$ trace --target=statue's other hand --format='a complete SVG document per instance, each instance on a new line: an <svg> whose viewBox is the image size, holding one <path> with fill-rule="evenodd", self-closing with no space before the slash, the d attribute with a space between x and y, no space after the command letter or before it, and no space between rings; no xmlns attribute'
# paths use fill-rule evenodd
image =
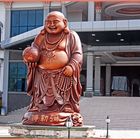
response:
<svg viewBox="0 0 140 140"><path fill-rule="evenodd" d="M69 77L73 75L73 71L72 67L68 65L68 67L67 65L64 69L64 72L63 72L65 76L69 76Z"/></svg>
<svg viewBox="0 0 140 140"><path fill-rule="evenodd" d="M33 68L37 67L37 62L25 62L25 63L29 68Z"/></svg>

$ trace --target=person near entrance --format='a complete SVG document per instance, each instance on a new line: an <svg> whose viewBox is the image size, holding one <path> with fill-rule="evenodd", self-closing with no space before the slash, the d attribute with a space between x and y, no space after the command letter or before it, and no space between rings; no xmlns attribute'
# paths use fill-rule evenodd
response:
<svg viewBox="0 0 140 140"><path fill-rule="evenodd" d="M27 111L24 116L22 123L25 124L48 125L56 125L61 126L65 125L65 123L68 117L71 116L74 126L80 126L84 123L82 117L80 113L79 104L80 97L82 89L80 82L80 74L83 57L81 42L77 33L74 31L69 30L67 20L62 13L57 11L53 11L48 14L45 21L44 29L37 35L32 44L31 47L27 47L23 52L23 59L26 64L28 69L27 80L27 94L31 97L31 101Z"/></svg>

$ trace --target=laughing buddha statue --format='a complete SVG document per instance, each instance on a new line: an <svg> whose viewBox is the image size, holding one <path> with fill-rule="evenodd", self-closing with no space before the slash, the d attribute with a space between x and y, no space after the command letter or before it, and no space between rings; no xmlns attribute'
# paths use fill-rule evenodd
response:
<svg viewBox="0 0 140 140"><path fill-rule="evenodd" d="M80 95L81 97L82 88L80 82L80 74L83 56L82 51L81 42L76 32L69 30L67 20L62 13L57 11L54 11L49 13L45 20L44 29L37 35L32 44L31 47L27 47L23 52L23 59L26 64L28 69L27 78L27 94L31 97L31 101L26 113L24 114L23 118L22 123L26 125L39 125L60 126L64 126L68 117L71 117L74 126L83 126L83 119L80 113L79 105Z"/></svg>

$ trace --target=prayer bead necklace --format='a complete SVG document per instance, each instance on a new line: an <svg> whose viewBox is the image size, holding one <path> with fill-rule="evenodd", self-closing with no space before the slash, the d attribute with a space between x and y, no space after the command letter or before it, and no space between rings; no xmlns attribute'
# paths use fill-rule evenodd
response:
<svg viewBox="0 0 140 140"><path fill-rule="evenodd" d="M54 52L53 52L55 49L57 49L58 46L59 46L59 44L62 42L63 39L64 39L65 34L63 33L61 34L61 37L59 38L59 40L56 41L56 42L55 41L56 45L52 46L53 43L55 43L53 42L53 43L48 42L48 39L46 34L46 40L44 39L44 44L47 51L46 51L46 56L48 57L48 60L51 63L52 58L54 58L55 56ZM52 47L50 48L48 47L48 44L51 45ZM47 44L48 43L48 44Z"/></svg>
<svg viewBox="0 0 140 140"><path fill-rule="evenodd" d="M64 33L62 32L59 38L57 39L59 40L53 41L55 42L49 41L48 34L46 34L46 42L51 45L58 44L56 43L60 42L60 39L61 41L64 36Z"/></svg>
<svg viewBox="0 0 140 140"><path fill-rule="evenodd" d="M49 48L47 44L47 43L51 45L53 45L53 43L48 42L47 36L46 35L46 40L44 40L46 49L48 51L52 51L56 49L64 38L65 34L63 33L62 32L61 37L58 41L57 39L57 43L54 43L57 45L54 45L54 47Z"/></svg>

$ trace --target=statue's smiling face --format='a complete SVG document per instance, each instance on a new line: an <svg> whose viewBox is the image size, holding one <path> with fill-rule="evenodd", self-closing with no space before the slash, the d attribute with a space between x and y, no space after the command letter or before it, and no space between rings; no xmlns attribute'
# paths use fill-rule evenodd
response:
<svg viewBox="0 0 140 140"><path fill-rule="evenodd" d="M66 27L66 23L65 19L62 19L61 17L53 15L49 16L48 17L45 21L45 27L48 33L53 34L61 33L64 29Z"/></svg>

